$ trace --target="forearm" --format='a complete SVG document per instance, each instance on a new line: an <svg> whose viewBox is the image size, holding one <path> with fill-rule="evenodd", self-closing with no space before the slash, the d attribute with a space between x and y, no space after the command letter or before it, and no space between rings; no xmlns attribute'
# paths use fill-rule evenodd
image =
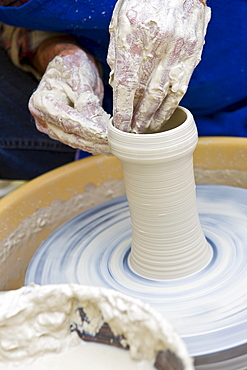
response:
<svg viewBox="0 0 247 370"><path fill-rule="evenodd" d="M33 68L42 76L44 73L49 63L58 55L62 57L70 54L74 54L77 50L82 50L86 53L88 58L96 67L102 77L102 67L100 61L89 53L79 42L72 37L68 35L58 35L60 36L55 36L43 41L39 46L36 52L30 62Z"/></svg>

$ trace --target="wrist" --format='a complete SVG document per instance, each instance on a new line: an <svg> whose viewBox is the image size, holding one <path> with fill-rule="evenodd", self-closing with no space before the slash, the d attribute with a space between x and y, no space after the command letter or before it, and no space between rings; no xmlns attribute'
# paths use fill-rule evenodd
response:
<svg viewBox="0 0 247 370"><path fill-rule="evenodd" d="M42 42L39 46L31 62L34 68L42 75L45 71L50 61L54 59L58 55L63 56L75 53L78 50L82 49L78 42L69 35L63 35L59 36L56 36L48 39Z"/></svg>

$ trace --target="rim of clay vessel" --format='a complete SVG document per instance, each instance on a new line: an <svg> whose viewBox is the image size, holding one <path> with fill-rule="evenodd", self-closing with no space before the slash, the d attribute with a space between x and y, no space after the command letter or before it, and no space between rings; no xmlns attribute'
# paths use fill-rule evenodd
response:
<svg viewBox="0 0 247 370"><path fill-rule="evenodd" d="M139 300L128 296L114 290L101 287L72 284L51 284L42 286L32 284L13 291L7 292L1 297L5 302L0 312L0 323L3 334L0 338L0 365L10 364L12 369L23 360L36 359L37 363L45 354L59 356L66 346L67 340L72 334L84 343L89 342L107 345L129 350L132 358L140 361L145 360L150 362L150 369L155 368L160 370L167 369L167 365L171 364L173 370L193 370L192 360L183 341L170 323L153 308ZM83 354L86 350L82 345L81 350L83 361ZM13 346L7 345L9 339L13 341ZM12 332L19 333L14 340ZM49 366L49 357L47 362Z"/></svg>
<svg viewBox="0 0 247 370"><path fill-rule="evenodd" d="M153 160L164 160L164 158L170 159L172 157L183 156L185 151L193 152L197 143L198 137L197 131L193 116L189 110L183 107L178 107L160 132L155 133L139 134L124 132L113 126L112 122L109 123L108 128L108 137L111 150L116 157L122 160L133 160L142 158L149 162ZM181 151L181 146L183 147L183 151Z"/></svg>

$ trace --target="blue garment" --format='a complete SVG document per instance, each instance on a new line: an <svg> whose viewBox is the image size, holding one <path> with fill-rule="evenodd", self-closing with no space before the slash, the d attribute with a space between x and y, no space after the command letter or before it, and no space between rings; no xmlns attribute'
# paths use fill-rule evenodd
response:
<svg viewBox="0 0 247 370"><path fill-rule="evenodd" d="M195 70L191 79L188 90L180 104L191 110L195 118L200 136L238 136L247 137L247 25L246 19L247 11L247 0L208 0L207 3L212 9L212 16L206 36L206 41L203 52L201 61Z"/></svg>
<svg viewBox="0 0 247 370"><path fill-rule="evenodd" d="M247 137L247 70L246 66L247 60L247 49L246 45L247 33L247 24L246 20L247 8L247 0L208 0L208 4L212 10L212 18L209 24L202 59L192 76L187 93L180 104L190 109L195 118L200 136L242 136ZM109 70L106 61L109 39L108 27L116 0L31 0L26 4L20 7L0 7L0 20L8 24L28 28L61 32L70 34L78 39L86 49L103 62L105 89L104 108L111 114L112 108L111 88L107 85ZM8 90L4 90L5 94L8 95ZM16 121L10 123L16 125Z"/></svg>

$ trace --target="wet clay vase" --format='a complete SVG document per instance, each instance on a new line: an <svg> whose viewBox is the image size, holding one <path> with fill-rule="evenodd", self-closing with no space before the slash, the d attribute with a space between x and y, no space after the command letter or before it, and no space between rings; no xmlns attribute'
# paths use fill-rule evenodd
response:
<svg viewBox="0 0 247 370"><path fill-rule="evenodd" d="M108 127L108 138L112 154L118 158L122 164L127 197L130 211L132 230L132 242L129 263L131 269L139 275L149 279L165 280L183 278L199 271L207 265L212 257L212 250L205 237L200 224L196 201L196 190L193 167L193 152L197 144L198 136L193 116L188 110L182 107L178 107L161 132L150 134L137 134L123 132L115 128L111 122Z"/></svg>

